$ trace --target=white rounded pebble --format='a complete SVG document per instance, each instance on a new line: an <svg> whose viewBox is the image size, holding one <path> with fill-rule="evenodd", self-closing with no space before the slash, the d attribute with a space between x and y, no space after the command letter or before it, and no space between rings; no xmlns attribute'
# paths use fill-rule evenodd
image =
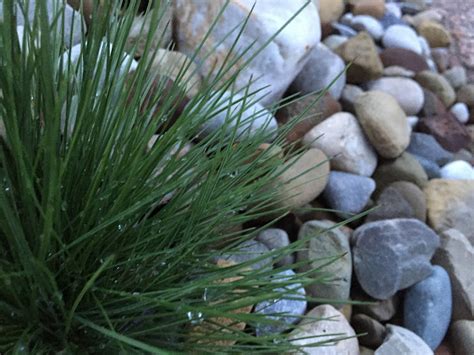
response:
<svg viewBox="0 0 474 355"><path fill-rule="evenodd" d="M409 27L404 25L391 25L386 31L383 37L382 41L385 48L402 48L414 51L416 53L422 55L422 48L417 35L415 31Z"/></svg>
<svg viewBox="0 0 474 355"><path fill-rule="evenodd" d="M416 116L408 116L407 119L408 123L411 128L413 128L418 124L419 120L420 119Z"/></svg>
<svg viewBox="0 0 474 355"><path fill-rule="evenodd" d="M474 168L467 161L458 160L447 164L441 168L441 178L446 179L453 179L464 180L462 179L474 180Z"/></svg>
<svg viewBox="0 0 474 355"><path fill-rule="evenodd" d="M358 15L353 18L351 22L351 27L359 31L366 31L376 40L380 40L384 33L384 29L382 25L378 20L371 16L365 15Z"/></svg>
<svg viewBox="0 0 474 355"><path fill-rule="evenodd" d="M467 105L464 103L457 103L451 107L450 111L456 118L460 123L464 124L468 122L470 114Z"/></svg>
<svg viewBox="0 0 474 355"><path fill-rule="evenodd" d="M426 58L431 58L431 49L427 41L424 37L420 36L418 36L418 40L420 44L422 51L422 55Z"/></svg>
<svg viewBox="0 0 474 355"><path fill-rule="evenodd" d="M385 5L385 10L390 13L396 17L400 19L402 16L402 12L398 4L394 3L389 3Z"/></svg>

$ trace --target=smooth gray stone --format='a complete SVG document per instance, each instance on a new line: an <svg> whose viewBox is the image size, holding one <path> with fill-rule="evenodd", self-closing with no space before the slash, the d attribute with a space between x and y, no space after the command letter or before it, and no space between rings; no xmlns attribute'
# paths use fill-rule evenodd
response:
<svg viewBox="0 0 474 355"><path fill-rule="evenodd" d="M404 301L404 326L419 336L434 350L439 346L447 333L451 318L452 312L452 296L450 280L448 273L440 266L437 265L433 267L433 273L427 278L415 284L406 291Z"/></svg>
<svg viewBox="0 0 474 355"><path fill-rule="evenodd" d="M273 291L284 293L290 292L281 299L270 301L266 301L256 304L255 308L255 312L265 314L270 319L278 320L281 323L275 324L259 324L256 328L256 336L262 336L281 333L286 330L293 324L299 321L301 316L305 313L307 305L305 290L300 283L277 288ZM275 275L272 281L276 283L285 281L295 274L292 270L286 270Z"/></svg>
<svg viewBox="0 0 474 355"><path fill-rule="evenodd" d="M338 211L337 214L343 218L359 213L366 207L371 196L375 189L375 181L369 177L361 176L349 173L336 171L330 172L328 183L323 193L323 196L330 208Z"/></svg>
<svg viewBox="0 0 474 355"><path fill-rule="evenodd" d="M353 235L353 260L356 276L363 290L372 297L378 299L388 299L399 290L407 288L429 276L432 271L430 260L440 243L438 235L422 222L416 219L392 219L368 223L356 229Z"/></svg>
<svg viewBox="0 0 474 355"><path fill-rule="evenodd" d="M410 143L407 149L408 152L416 156L422 157L428 160L434 161L436 163L440 166L442 166L449 162L453 159L453 154L444 149L435 139L434 137L428 134L415 132L411 134Z"/></svg>

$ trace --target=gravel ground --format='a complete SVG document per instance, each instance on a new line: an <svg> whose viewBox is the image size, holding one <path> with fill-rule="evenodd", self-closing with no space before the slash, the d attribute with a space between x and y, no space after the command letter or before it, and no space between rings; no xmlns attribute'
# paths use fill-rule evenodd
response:
<svg viewBox="0 0 474 355"><path fill-rule="evenodd" d="M469 79L474 80L474 0L433 0L433 6L442 9L446 11L444 23L451 32L454 40L452 48L453 56L451 61L455 64L463 64L468 70Z"/></svg>

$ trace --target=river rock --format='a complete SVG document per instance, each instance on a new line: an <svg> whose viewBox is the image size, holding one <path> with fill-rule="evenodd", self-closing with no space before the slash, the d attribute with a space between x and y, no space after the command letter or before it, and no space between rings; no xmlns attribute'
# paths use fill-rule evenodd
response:
<svg viewBox="0 0 474 355"><path fill-rule="evenodd" d="M383 72L383 66L378 54L374 41L367 32L360 32L357 36L351 38L336 49L336 53L340 55L345 62L351 64L347 71L347 80L349 83L358 84L379 78Z"/></svg>
<svg viewBox="0 0 474 355"><path fill-rule="evenodd" d="M290 128L286 138L290 142L294 142L298 141L310 130L315 126L334 114L341 111L341 105L328 93L321 97L321 95L317 93L316 93L302 97L277 111L276 117L279 123L282 124L290 123Z"/></svg>
<svg viewBox="0 0 474 355"><path fill-rule="evenodd" d="M434 265L432 274L428 277L412 286L406 291L404 302L404 326L419 336L429 345L432 350L436 349L441 343L447 332L450 322L452 310L452 300L451 285L448 273L442 267Z"/></svg>
<svg viewBox="0 0 474 355"><path fill-rule="evenodd" d="M458 355L472 355L472 349L474 349L474 320L458 320L451 325L449 333L450 333L451 342L454 346L455 354Z"/></svg>
<svg viewBox="0 0 474 355"><path fill-rule="evenodd" d="M277 179L278 197L278 201L276 201L276 206L290 210L303 206L316 198L324 189L327 183L329 174L329 163L327 157L322 151L312 148L307 151L300 156L292 158L281 167L282 173L278 175Z"/></svg>
<svg viewBox="0 0 474 355"><path fill-rule="evenodd" d="M410 78L414 78L415 74L416 73L412 71L407 69L400 66L392 66L384 68L383 75L385 77L395 77Z"/></svg>
<svg viewBox="0 0 474 355"><path fill-rule="evenodd" d="M239 244L236 248L234 252L229 252L221 256L216 257L216 261L222 260L229 263L235 264L248 263L255 259L259 258L261 259L252 264L247 266L255 270L260 270L266 268L271 268L272 261L272 257L264 258L260 258L264 255L269 252L269 249L262 243L255 240L249 240Z"/></svg>
<svg viewBox="0 0 474 355"><path fill-rule="evenodd" d="M392 96L380 91L371 91L360 95L355 104L355 108L357 116L369 140L381 156L385 158L394 158L400 155L408 146L410 133L405 113L397 102Z"/></svg>
<svg viewBox="0 0 474 355"><path fill-rule="evenodd" d="M433 48L431 52L432 52L432 57L434 61L439 72L443 72L447 70L450 64L450 54L448 49L446 48Z"/></svg>
<svg viewBox="0 0 474 355"><path fill-rule="evenodd" d="M340 18L344 11L345 5L343 0L320 0L319 10L319 14L321 22L323 26L331 23L336 21Z"/></svg>
<svg viewBox="0 0 474 355"><path fill-rule="evenodd" d="M354 311L360 313L364 314L380 322L386 322L393 318L397 312L399 305L399 297L397 293L395 295L385 300L376 300L367 296L358 296L354 297L354 301L361 302L368 302L365 304L358 304L354 305Z"/></svg>
<svg viewBox="0 0 474 355"><path fill-rule="evenodd" d="M424 94L424 105L420 115L423 117L429 117L443 115L448 112L446 107L439 97L429 90L423 88Z"/></svg>
<svg viewBox="0 0 474 355"><path fill-rule="evenodd" d="M306 64L292 83L292 90L306 94L314 92L320 92L329 88L329 92L337 101L340 97L346 81L345 64L342 59L323 44L319 42L313 49Z"/></svg>
<svg viewBox="0 0 474 355"><path fill-rule="evenodd" d="M371 195L375 189L375 182L371 178L343 172L333 171L330 174L328 183L323 193L323 196L328 206L332 209L338 211L337 214L343 218L359 213L366 207Z"/></svg>
<svg viewBox="0 0 474 355"><path fill-rule="evenodd" d="M367 15L359 15L353 17L350 23L351 27L359 31L365 31L369 33L373 39L377 41L380 40L384 33L384 29L382 25L378 20L371 16Z"/></svg>
<svg viewBox="0 0 474 355"><path fill-rule="evenodd" d="M352 273L352 262L351 251L349 243L349 236L342 232L340 228L336 228L334 223L327 221L319 221L313 220L303 224L298 233L298 241L307 240L306 247L297 252L297 261L305 263L300 268L300 272L306 272L315 269L314 278L320 278L322 274L328 275L331 280L326 283L321 283L309 284L306 288L308 294L313 297L332 299L336 301L345 301L349 299ZM335 258L338 257L335 261L327 265L329 258Z"/></svg>
<svg viewBox="0 0 474 355"><path fill-rule="evenodd" d="M289 236L284 230L276 228L269 228L262 231L257 235L256 240L262 243L271 251L288 247L290 244ZM292 265L294 261L294 258L292 254L287 254L282 259L276 260L275 265L278 266Z"/></svg>
<svg viewBox="0 0 474 355"><path fill-rule="evenodd" d="M348 40L348 37L340 35L332 34L334 35L330 35L324 39L323 43L331 50L334 51L341 45Z"/></svg>
<svg viewBox="0 0 474 355"><path fill-rule="evenodd" d="M155 29L151 30L150 28L153 23L153 11L136 16L133 21L125 45L125 49L129 54L135 48L133 55L135 58L142 57L143 54L147 45L148 37L150 31L154 31L153 34L152 40L149 44L149 53L152 53L160 47L167 48L172 39L172 16L173 8L171 3L166 4L166 0L163 3L163 10L158 10L163 12L161 16L162 16Z"/></svg>
<svg viewBox="0 0 474 355"><path fill-rule="evenodd" d="M383 344L375 350L375 355L402 355L400 354L409 355L433 355L433 351L429 347L419 336L407 329L394 325L389 324L386 326L387 332L387 336Z"/></svg>
<svg viewBox="0 0 474 355"><path fill-rule="evenodd" d="M364 93L364 92L360 87L355 85L347 84L344 88L342 92L341 99L341 104L343 109L348 112L355 114L355 103L360 95Z"/></svg>
<svg viewBox="0 0 474 355"><path fill-rule="evenodd" d="M229 134L233 134L236 125L238 125L236 132L238 138L255 136L257 134L265 134L267 137L267 141L272 141L276 136L277 127L277 122L271 113L258 102L255 102L255 98L244 100L239 93L233 94L226 90L224 93L215 92L209 97L201 99L207 102L203 105L199 105L193 104L193 107L197 107L199 111L193 113L196 115L206 115L207 121L203 124L202 129L199 134L199 138L204 138L212 134L223 126Z"/></svg>
<svg viewBox="0 0 474 355"><path fill-rule="evenodd" d="M240 69L239 64L226 75L229 76L241 69L235 82L238 89L247 87L252 79L260 78L250 85L249 92L268 87L260 94L268 94L261 101L261 105L269 105L280 99L283 94L309 58L309 53L321 39L321 30L318 12L314 3L309 3L282 31L269 45L264 48L250 64ZM215 73L214 68L220 68L228 56L239 55L247 46L232 47L239 35L239 43L255 43L253 49L246 53L240 62L245 62L301 8L305 5L306 0L296 0L289 3L285 2L271 3L263 1L256 2L251 0L231 0L224 10L220 19L213 28L198 58L203 64L199 66L202 76L207 77L210 73ZM222 9L225 1L217 0L204 4L199 0L177 0L175 4L175 24L175 38L178 50L187 55L192 55L206 36L216 17ZM248 18L248 22L241 34L236 30ZM254 4L252 15L248 17Z"/></svg>
<svg viewBox="0 0 474 355"><path fill-rule="evenodd" d="M419 34L424 37L432 48L441 47L449 47L452 41L450 33L447 30L443 25L437 22L433 21L423 21L417 28Z"/></svg>
<svg viewBox="0 0 474 355"><path fill-rule="evenodd" d="M450 111L457 120L462 124L466 124L469 120L470 115L469 110L466 104L464 103L456 103L451 107Z"/></svg>
<svg viewBox="0 0 474 355"><path fill-rule="evenodd" d="M457 95L457 101L462 102L466 104L473 109L474 105L474 84L466 84L468 85L464 85L458 90Z"/></svg>
<svg viewBox="0 0 474 355"><path fill-rule="evenodd" d="M400 18L396 16L393 12L388 12L388 10L380 20L381 23L384 29L386 29L394 25L406 25L406 23ZM394 4L386 4L389 5L395 5L394 9L399 7Z"/></svg>
<svg viewBox="0 0 474 355"><path fill-rule="evenodd" d="M357 34L357 32L353 29L350 26L335 22L331 24L332 29L338 33L338 34L349 38L351 37L355 37Z"/></svg>
<svg viewBox="0 0 474 355"><path fill-rule="evenodd" d="M461 160L457 160L449 163L442 167L440 172L441 174L441 178L446 179L456 179L461 180L465 179L470 180L474 180L474 169L470 163Z"/></svg>
<svg viewBox="0 0 474 355"><path fill-rule="evenodd" d="M385 48L402 48L410 50L418 54L422 55L422 49L417 36L416 32L410 28L406 26L400 25L393 25L388 28L385 33L382 39L383 44Z"/></svg>
<svg viewBox="0 0 474 355"><path fill-rule="evenodd" d="M424 102L424 94L420 85L413 80L406 78L399 78L395 77L393 78L382 78L372 82L368 86L369 90L380 91L384 92L394 97L407 115L415 115L422 109Z"/></svg>
<svg viewBox="0 0 474 355"><path fill-rule="evenodd" d="M419 163L411 154L405 152L401 156L394 160L390 160L383 163L378 166L373 176L377 186L377 193L382 191L383 188L396 181L406 181L414 184L421 188L425 186L428 181L428 177L422 166Z"/></svg>
<svg viewBox="0 0 474 355"><path fill-rule="evenodd" d="M391 184L384 189L376 201L377 208L369 213L366 219L366 222L381 220L403 218L416 218L423 222L426 220L426 202L424 194L415 184L405 181L399 181Z"/></svg>
<svg viewBox="0 0 474 355"><path fill-rule="evenodd" d="M355 273L360 284L367 294L377 299L386 299L392 296L399 290L407 288L429 276L432 271L430 260L439 244L439 238L433 231L417 219L393 219L368 223L356 229L353 235L353 257Z"/></svg>
<svg viewBox="0 0 474 355"><path fill-rule="evenodd" d="M302 346L302 351L309 355L357 354L359 354L358 342L353 329L343 315L333 307L329 305L321 305L311 310L306 316L309 317L302 321L297 329L290 333L289 337L291 342L295 345ZM330 342L322 347L303 346L311 344L317 342L325 342L336 338L343 339ZM333 334L338 334L337 338Z"/></svg>
<svg viewBox="0 0 474 355"><path fill-rule="evenodd" d="M467 84L467 75L466 70L463 66L457 65L459 66L454 66L451 68L443 72L443 75L448 81L454 89L458 89L463 86Z"/></svg>
<svg viewBox="0 0 474 355"><path fill-rule="evenodd" d="M179 52L171 51L164 49L158 49L158 50L152 64L152 70L162 75L164 75L175 81L182 82L186 88L186 94L191 98L198 94L202 84L202 81L199 75L197 74L198 70L196 64L191 61L187 56ZM185 72L183 74L183 68L187 68ZM178 76L181 78L178 80Z"/></svg>
<svg viewBox="0 0 474 355"><path fill-rule="evenodd" d="M82 36L81 31L83 24L83 18L80 13L68 4L65 4L64 9L58 7L56 0L42 0L45 2L48 15L48 22L51 27L51 31L56 33L59 38L63 38L63 40L65 47L70 48L81 43ZM16 25L24 27L25 25L25 13L27 16L29 25L32 26L35 18L37 18L36 0L28 0L28 8L19 5L21 4L16 1L16 13ZM0 22L3 22L3 0L0 3Z"/></svg>
<svg viewBox="0 0 474 355"><path fill-rule="evenodd" d="M432 262L443 267L448 272L451 282L453 298L453 311L452 320L467 319L473 319L474 315L474 275L470 267L474 260L474 247L464 235L455 229L450 229L440 234L441 241L441 245L434 256Z"/></svg>
<svg viewBox="0 0 474 355"><path fill-rule="evenodd" d="M359 344L364 345L371 348L376 348L380 346L383 342L385 337L385 328L382 324L366 315L362 314L355 314L351 320L351 324L357 334L368 333L358 338Z"/></svg>
<svg viewBox="0 0 474 355"><path fill-rule="evenodd" d="M454 90L446 79L446 78L439 74L428 70L429 71L423 71L418 73L415 78L418 83L425 88L431 91L440 98L447 107L451 106L455 102L456 98L456 94Z"/></svg>
<svg viewBox="0 0 474 355"><path fill-rule="evenodd" d="M416 155L413 154L413 156L418 162L421 165L428 177L428 179L439 178L441 177L441 170L438 164L437 164L433 161L420 156Z"/></svg>
<svg viewBox="0 0 474 355"><path fill-rule="evenodd" d="M456 229L462 233L474 244L474 180L455 180L435 179L428 182L424 190L427 203L427 215L429 225L438 232L442 232L451 229Z"/></svg>
<svg viewBox="0 0 474 355"><path fill-rule="evenodd" d="M440 166L444 165L452 160L453 155L442 147L431 135L423 133L414 132L411 136L410 143L406 151L414 155L420 156L432 161L436 162Z"/></svg>
<svg viewBox="0 0 474 355"><path fill-rule="evenodd" d="M299 321L301 316L305 313L307 305L305 297L306 295L305 290L301 284L294 284L276 288L274 291L282 294L281 298L271 301L264 301L256 304L254 312L268 315L265 317L269 319L278 320L278 324L267 324L263 323L256 326L256 336L262 336L280 333L288 329L293 324ZM295 275L295 274L292 270L288 269L273 276L272 282L278 283L287 281L287 280Z"/></svg>
<svg viewBox="0 0 474 355"><path fill-rule="evenodd" d="M468 147L471 141L470 135L465 126L460 123L451 113L444 113L446 114L428 117L424 117L419 121L418 128L422 132L427 133L433 136L443 148L451 152L456 152L464 148Z"/></svg>
<svg viewBox="0 0 474 355"><path fill-rule="evenodd" d="M351 12L355 15L368 15L372 16L376 18L382 18L385 12L385 0L349 0L348 2Z"/></svg>
<svg viewBox="0 0 474 355"><path fill-rule="evenodd" d="M416 27L420 26L423 22L428 21L441 22L443 19L443 13L439 9L433 8L431 9L425 10L413 16L407 17L407 21L408 20L410 25Z"/></svg>
<svg viewBox="0 0 474 355"><path fill-rule="evenodd" d="M377 165L377 156L373 148L368 142L366 137L356 118L350 113L343 112L335 114L313 128L304 137L303 141L310 146L321 149L327 156L331 158L330 164L333 169L339 170L364 176L371 176Z"/></svg>

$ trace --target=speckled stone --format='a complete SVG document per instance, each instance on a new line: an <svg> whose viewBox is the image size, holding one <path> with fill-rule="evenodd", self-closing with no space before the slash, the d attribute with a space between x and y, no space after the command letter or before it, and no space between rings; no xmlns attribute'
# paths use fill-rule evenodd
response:
<svg viewBox="0 0 474 355"><path fill-rule="evenodd" d="M429 276L432 271L430 260L439 244L439 237L428 227L417 219L392 219L367 223L355 230L353 236L353 258L355 271L358 280L364 291L369 295L377 299L386 299L392 296L399 290L407 288Z"/></svg>

